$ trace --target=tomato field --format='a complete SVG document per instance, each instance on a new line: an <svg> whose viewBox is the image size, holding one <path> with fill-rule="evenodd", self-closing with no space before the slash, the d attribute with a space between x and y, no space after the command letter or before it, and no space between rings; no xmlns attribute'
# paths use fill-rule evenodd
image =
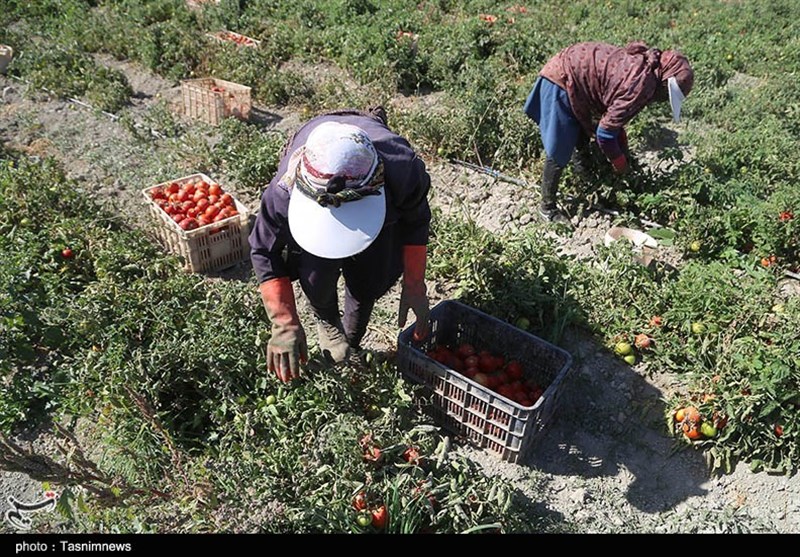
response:
<svg viewBox="0 0 800 557"><path fill-rule="evenodd" d="M756 472L795 478L800 460L800 162L800 4L791 0L542 2L335 0L330 2L227 0L190 7L182 0L39 0L5 2L0 15L0 44L13 46L0 115L0 469L24 473L61 491L58 522L37 521L39 531L100 532L585 532L579 521L551 515L509 478L490 475L420 411L415 387L402 380L395 361L396 302L387 298L375 312L372 340L361 358L333 370L313 351L306 379L284 386L264 368L269 325L247 263L239 276L190 274L152 238L142 190L196 172L219 178L221 183L158 188L150 197L187 231L238 215L233 197L253 208L276 167L290 126L330 109L384 105L394 128L408 139L438 178L434 182L432 235L427 279L434 299L455 298L573 352L574 331L587 335L614 364L643 378L670 377L651 429L688 453L701 455L710 474L730 474L741 462ZM629 124L628 136L638 163L623 177L599 164L589 187L567 170L560 200L579 228L576 233L533 220L543 152L537 129L521 108L541 66L558 50L581 39L623 44L635 39L685 52L695 70L695 87L685 103L680 124L670 123L668 105L648 107ZM182 79L210 76L252 87L253 113L249 123L231 119L215 127L179 119L164 98L144 97L124 69L133 65L142 76L176 85ZM20 90L31 107L66 98L77 120L104 122L119 132L97 136L91 152L74 149L62 158L32 140L46 125L11 104ZM534 404L545 385L522 384L517 368L487 347L442 346L429 356L468 371L508 398ZM660 242L662 258L649 267L636 264L627 245L594 243L590 255L577 249L581 225L601 208L603 224L645 229ZM445 171L449 158L485 165L532 185L513 190L508 218ZM92 181L92 166L111 165L98 152L115 151L132 161L115 182ZM49 446L37 453L15 439L30 431L45 432ZM63 125L47 138L53 146L78 144ZM283 114L287 127L274 124L273 114Z"/></svg>

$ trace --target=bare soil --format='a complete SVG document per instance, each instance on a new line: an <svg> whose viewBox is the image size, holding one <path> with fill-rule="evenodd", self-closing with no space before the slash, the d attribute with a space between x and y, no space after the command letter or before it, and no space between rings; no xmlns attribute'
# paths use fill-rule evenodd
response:
<svg viewBox="0 0 800 557"><path fill-rule="evenodd" d="M502 462L490 454L460 444L459 449L481 464L488 474L509 478L547 513L577 525L581 532L707 532L758 531L784 533L800 532L800 478L752 473L746 464L739 464L730 475L710 475L702 453L681 447L665 432L663 400L676 388L674 378L642 364L628 366L606 351L601 341L580 330L569 330L561 345L572 353L576 364L570 376L556 418L528 461L518 466ZM56 157L85 190L124 215L132 226L148 226L140 190L150 185L192 172L176 155L175 141L167 138L138 143L121 122L81 106L29 89L26 84L0 76L0 142L31 155ZM492 231L502 232L513 227L544 226L535 219L535 197L515 186L435 159L427 162L433 183L431 202L444 211L465 214ZM138 122L155 102L175 103L180 87L132 64L103 59L125 72L135 92L128 113ZM608 228L613 224L612 216L598 212L574 219L575 229L572 234L553 234L561 252L592 259ZM393 290L380 301L364 344L370 348L391 350L396 345L398 290ZM6 512L8 494L30 501L42 488L24 475L0 472L0 513ZM300 123L300 116L288 110L258 107L262 125L290 131ZM255 211L260 192L240 190L220 172L213 177L228 185L243 202ZM210 280L253 280L247 262ZM447 284L429 284L432 305L451 295ZM299 291L303 318L312 342L315 332ZM663 257L679 265L679 254L663 253ZM213 142L213 130L200 129Z"/></svg>

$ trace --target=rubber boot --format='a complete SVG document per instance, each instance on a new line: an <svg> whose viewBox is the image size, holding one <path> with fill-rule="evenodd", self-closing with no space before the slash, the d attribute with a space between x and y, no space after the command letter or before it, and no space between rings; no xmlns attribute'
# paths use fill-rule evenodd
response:
<svg viewBox="0 0 800 557"><path fill-rule="evenodd" d="M539 209L539 213L542 219L548 222L553 222L563 224L569 224L569 219L557 208L556 201L556 195L560 178L563 171L563 167L558 166L556 162L547 156L544 166L541 185L541 203Z"/></svg>
<svg viewBox="0 0 800 557"><path fill-rule="evenodd" d="M592 175L591 170L593 167L592 155L590 150L590 146L588 145L578 147L573 154L571 161L574 175L581 181L589 185L592 181Z"/></svg>

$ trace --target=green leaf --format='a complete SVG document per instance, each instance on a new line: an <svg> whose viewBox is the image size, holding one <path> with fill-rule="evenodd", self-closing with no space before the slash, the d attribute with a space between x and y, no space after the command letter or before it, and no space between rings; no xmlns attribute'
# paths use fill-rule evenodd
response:
<svg viewBox="0 0 800 557"><path fill-rule="evenodd" d="M648 231L647 234L656 239L661 240L663 244L665 239L670 241L675 240L676 234L673 230L666 228L655 228Z"/></svg>

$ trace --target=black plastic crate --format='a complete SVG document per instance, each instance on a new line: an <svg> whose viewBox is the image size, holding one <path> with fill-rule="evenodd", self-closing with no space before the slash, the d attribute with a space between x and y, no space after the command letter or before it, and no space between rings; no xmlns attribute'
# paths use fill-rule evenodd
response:
<svg viewBox="0 0 800 557"><path fill-rule="evenodd" d="M572 358L569 353L534 335L457 301L443 301L433 308L430 313L431 333L423 343L413 343L414 324L401 332L398 338L398 366L404 376L414 382L425 386L424 397L432 402L425 409L440 425L511 462L517 462L524 457L552 419L558 405L563 383L572 366ZM522 364L524 379L532 379L545 390L532 407L524 407L432 359L426 353L438 344L456 346L466 343L504 355L509 360L514 359Z"/></svg>

